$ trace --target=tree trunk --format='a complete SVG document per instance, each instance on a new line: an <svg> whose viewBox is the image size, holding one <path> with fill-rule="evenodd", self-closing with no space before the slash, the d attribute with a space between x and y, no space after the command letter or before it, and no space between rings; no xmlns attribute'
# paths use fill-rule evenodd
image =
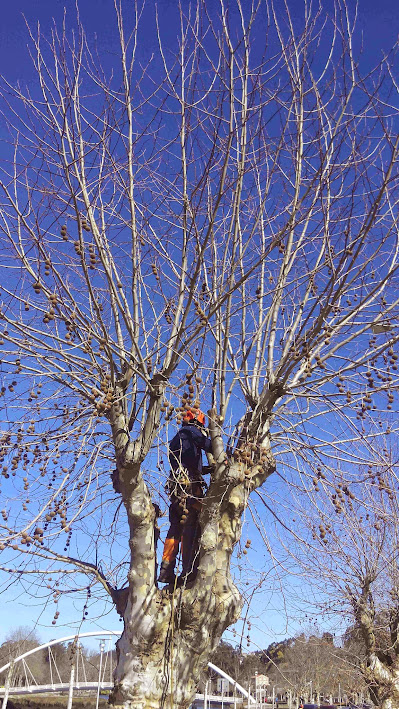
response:
<svg viewBox="0 0 399 709"><path fill-rule="evenodd" d="M351 591L351 599L356 620L364 643L365 653L365 660L361 665L361 670L371 698L374 704L381 709L399 709L399 614L396 609L392 609L386 630L388 631L384 643L385 647L381 647L381 639L382 639L380 623L376 619L376 614L372 590L372 585L376 579L376 575L370 573L365 575L361 582L360 594Z"/></svg>
<svg viewBox="0 0 399 709"><path fill-rule="evenodd" d="M399 672L395 665L390 666L382 661L374 652L368 657L367 664L363 665L362 672L364 677L373 703L381 709L399 709Z"/></svg>
<svg viewBox="0 0 399 709"><path fill-rule="evenodd" d="M190 587L158 589L155 583L155 548L154 525L155 513L143 480L139 482L131 494L128 515L134 531L130 540L132 557L126 606L123 610L124 631L117 645L117 667L115 673L115 686L109 702L113 708L134 709L188 709L193 699L201 673L206 667L211 654L218 644L225 629L239 618L242 606L241 597L230 576L230 558L241 531L241 517L248 495L248 490L242 482L234 486L235 475L224 475L224 481L229 480L231 487L224 485L225 497L222 502L218 497L217 482L211 484L209 494L204 500L200 519L202 532L197 577Z"/></svg>
<svg viewBox="0 0 399 709"><path fill-rule="evenodd" d="M269 446L259 448L253 455L242 451L246 461L227 459L219 427L210 413L210 432L215 465L208 491L203 499L199 521L201 529L198 572L190 587L158 589L156 583L156 512L140 469L140 458L148 452L152 436L145 434L140 441L130 442L122 408L113 407L111 419L118 467L117 487L121 492L129 523L131 556L127 590L111 593L124 622L124 631L117 645L117 665L114 676L114 689L110 696L110 706L114 709L187 709L193 700L200 676L226 628L239 618L242 605L241 597L231 578L230 563L234 548L241 535L241 519L251 491L262 484L275 469L275 462Z"/></svg>
<svg viewBox="0 0 399 709"><path fill-rule="evenodd" d="M233 585L229 585L224 592L217 586L206 596L201 593L199 598L194 589L156 590L142 607L134 606L130 597L125 612L125 629L117 645L117 667L115 673L115 687L110 699L111 707L127 709L187 709L193 700L202 670L206 667L210 655L218 643L225 628L239 617L241 606L239 594Z"/></svg>
<svg viewBox="0 0 399 709"><path fill-rule="evenodd" d="M214 519L210 505L205 503L201 516L203 530L199 568L195 582L187 588L158 589L155 584L155 566L151 560L155 552L154 535L149 524L143 524L143 503L145 492L143 483L136 488L130 504L129 517L133 522L135 502L141 501L140 511L142 534L136 528L131 540L132 557L126 606L123 610L124 631L117 645L117 661L114 690L110 697L110 707L128 709L185 709L190 706L197 688L201 671L205 669L210 656L218 644L225 629L239 618L242 606L240 594L231 579L228 562L240 529L240 522L245 496L241 486L237 489L233 488L223 510ZM147 556L143 567L141 561L147 547ZM135 546L139 538L139 548L135 555Z"/></svg>

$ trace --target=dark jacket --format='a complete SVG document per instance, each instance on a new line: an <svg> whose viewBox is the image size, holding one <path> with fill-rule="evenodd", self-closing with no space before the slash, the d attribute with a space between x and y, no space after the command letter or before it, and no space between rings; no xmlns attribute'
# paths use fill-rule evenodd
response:
<svg viewBox="0 0 399 709"><path fill-rule="evenodd" d="M169 443L169 460L172 470L176 471L180 465L187 470L190 478L194 480L201 478L202 468L202 450L208 452L212 452L211 439L205 436L195 424L183 425L174 437Z"/></svg>

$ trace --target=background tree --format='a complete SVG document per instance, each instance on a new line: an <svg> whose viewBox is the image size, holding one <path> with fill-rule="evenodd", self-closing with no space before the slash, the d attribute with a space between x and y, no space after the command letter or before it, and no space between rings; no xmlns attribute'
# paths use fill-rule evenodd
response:
<svg viewBox="0 0 399 709"><path fill-rule="evenodd" d="M242 659L240 650L234 647L229 643L222 640L212 654L211 660L213 663L232 677L236 678L239 682L240 660Z"/></svg>
<svg viewBox="0 0 399 709"><path fill-rule="evenodd" d="M18 627L7 635L4 642L0 645L0 666L3 666L23 653L40 646L40 641L38 635L35 631L26 627ZM45 651L40 651L33 655L29 668L38 683L45 683L46 673L45 669L46 661L46 655ZM22 663L17 663L13 671L13 675L12 680L14 684L20 686L26 683L26 679L31 680L29 672L26 672ZM7 672L0 674L0 681L4 686L7 676Z"/></svg>
<svg viewBox="0 0 399 709"><path fill-rule="evenodd" d="M255 674L267 674L270 683L268 696L272 696L273 686L276 695L287 695L298 707L301 700L317 703L335 701L340 697L343 702L351 700L358 703L361 692L367 692L360 670L360 665L356 660L360 657L361 645L354 629L349 629L345 635L345 642L337 644L331 633L319 631L313 627L306 633L302 633L293 638L289 638L271 643L266 649L253 652L243 653L238 645L236 648L222 640L211 659L216 665L227 672L245 686L252 682Z"/></svg>
<svg viewBox="0 0 399 709"><path fill-rule="evenodd" d="M124 621L111 705L127 707L189 706L202 668L226 627L239 617L242 600L230 572L231 557L240 538L242 515L255 491L259 491L259 529L262 536L268 480L280 459L295 473L295 485L308 487L304 465L318 465L327 445L340 457L354 455L369 413L370 387L379 392L379 407L392 409L396 376L397 168L398 139L395 133L397 87L391 55L363 78L352 52L353 23L343 2L330 19L321 9L297 19L268 5L221 7L211 18L202 2L180 13L176 41L165 46L158 26L159 54L148 66L139 61L141 7L123 16L121 4L115 3L120 52L113 68L105 69L78 20L74 33L55 27L49 39L30 34L38 84L28 89L3 84L3 111L11 136L1 175L2 391L5 414L1 442L3 508L0 546L4 571L38 578L36 593L53 593L55 604L66 590L87 592L85 612L95 583L111 597ZM198 577L192 586L172 593L156 588L156 516L167 471L166 442L189 406L210 409L209 427L216 463L200 513L201 537Z"/></svg>
<svg viewBox="0 0 399 709"><path fill-rule="evenodd" d="M384 425L382 433L363 443L362 463L355 467L348 460L341 470L341 481L332 486L324 475L318 482L319 491L312 495L312 506L301 504L302 520L306 522L311 536L306 547L302 545L301 558L307 557L307 568L313 568L313 578L323 583L324 609L330 616L340 616L341 627L344 618L351 623L344 636L344 645L348 656L361 672L372 701L378 706L385 707L398 706L398 627L399 619L398 588L399 578L398 563L397 434L395 430L387 437Z"/></svg>
<svg viewBox="0 0 399 709"><path fill-rule="evenodd" d="M291 690L292 694L297 700L301 698L311 703L330 702L330 698L338 698L340 686L343 694L347 685L347 674L343 655L339 648L330 639L320 633L314 632L307 636L303 633L297 636L286 649L283 660L271 674L272 680L287 691Z"/></svg>

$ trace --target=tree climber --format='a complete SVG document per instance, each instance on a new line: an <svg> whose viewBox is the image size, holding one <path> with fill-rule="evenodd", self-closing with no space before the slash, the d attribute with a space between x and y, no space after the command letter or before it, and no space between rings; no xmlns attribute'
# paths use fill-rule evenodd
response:
<svg viewBox="0 0 399 709"><path fill-rule="evenodd" d="M170 497L169 517L170 525L165 542L158 581L162 583L174 583L175 579L174 569L181 541L182 565L182 573L178 580L179 585L193 581L197 573L198 561L198 550L200 535L199 514L206 484L202 474L210 471L210 467L204 468L202 462L202 449L208 454L208 462L213 463L211 439L207 436L205 428L205 415L199 409L188 409L184 417L182 426L174 437L169 443L169 461L171 468L170 476L167 485L167 490Z"/></svg>

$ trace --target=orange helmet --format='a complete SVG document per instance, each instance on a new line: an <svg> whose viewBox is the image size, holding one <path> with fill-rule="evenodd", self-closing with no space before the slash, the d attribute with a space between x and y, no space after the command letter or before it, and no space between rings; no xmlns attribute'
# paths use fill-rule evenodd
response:
<svg viewBox="0 0 399 709"><path fill-rule="evenodd" d="M184 414L184 419L183 417L184 422L188 422L192 421L198 423L202 426L205 426L205 415L201 410L197 409L188 409Z"/></svg>

